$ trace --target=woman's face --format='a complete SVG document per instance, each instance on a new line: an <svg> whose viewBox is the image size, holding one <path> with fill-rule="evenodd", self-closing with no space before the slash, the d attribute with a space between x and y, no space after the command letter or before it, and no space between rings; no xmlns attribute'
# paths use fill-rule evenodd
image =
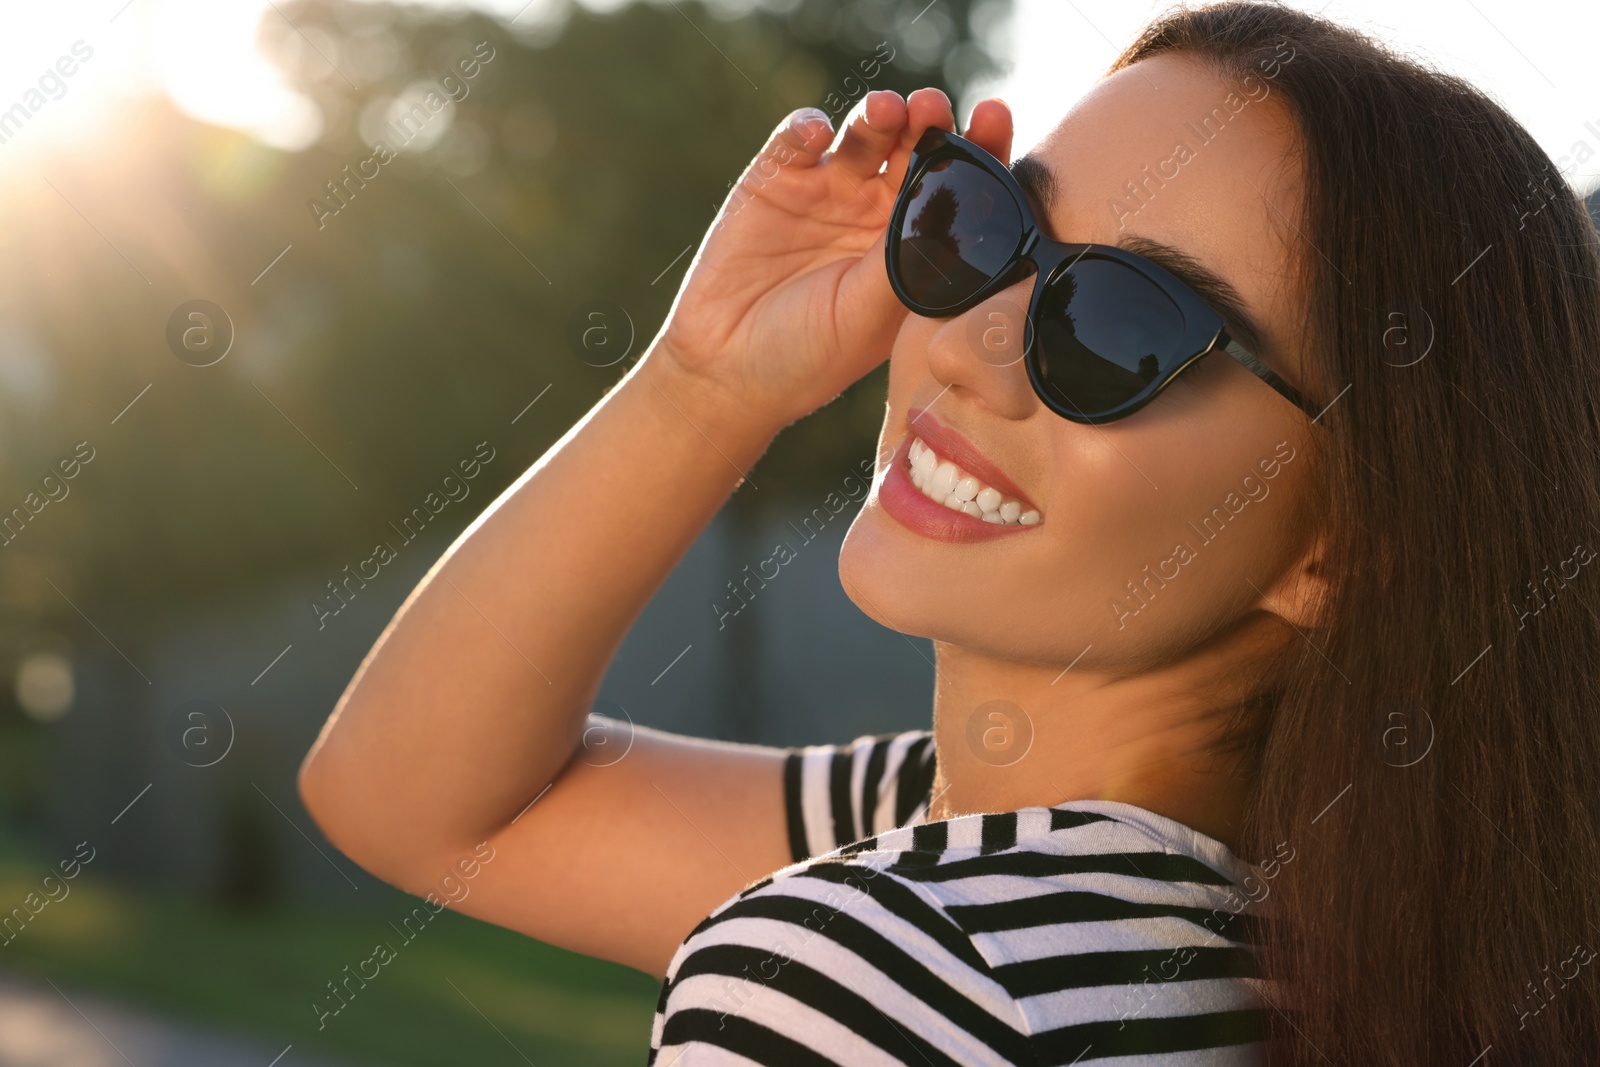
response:
<svg viewBox="0 0 1600 1067"><path fill-rule="evenodd" d="M1306 549L1294 520L1303 495L1312 427L1306 414L1222 352L1202 358L1141 411L1118 421L1091 427L1060 418L1039 402L1017 357L1023 318L1036 278L1030 276L961 316L938 320L908 314L893 348L877 479L841 550L841 581L856 604L886 626L1016 660L1065 666L1086 649L1082 669L1137 670L1176 658L1267 600ZM1042 229L1059 241L1119 245L1155 241L1185 253L1234 288L1260 336L1253 345L1233 321L1229 330L1290 384L1303 389L1305 379L1290 340L1301 315L1288 281L1296 256L1311 253L1293 227L1302 192L1292 121L1265 71L1241 82L1223 79L1193 59L1171 54L1144 60L1107 78L1077 104L1017 171ZM930 503L908 479L913 438L1039 520L1028 525L997 524Z"/></svg>

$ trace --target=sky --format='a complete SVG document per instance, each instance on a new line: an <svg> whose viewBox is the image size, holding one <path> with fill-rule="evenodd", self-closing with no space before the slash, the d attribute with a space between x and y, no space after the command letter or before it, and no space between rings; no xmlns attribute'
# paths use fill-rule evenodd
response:
<svg viewBox="0 0 1600 1067"><path fill-rule="evenodd" d="M276 147L295 151L314 142L322 130L316 109L288 88L254 46L261 20L285 18L273 0L54 0L8 6L0 39L0 113L42 84L47 101L24 127L0 145L0 180L47 154L85 149L117 136L119 105L138 94L164 92L183 110L200 119L239 128ZM1592 54L1600 44L1600 3L1559 0L1313 0L1294 4L1352 24L1472 81L1495 97L1528 128L1558 164L1583 142L1594 155L1586 164L1561 167L1568 180L1584 191L1600 182L1600 80ZM1002 95L1017 116L1019 152L1038 140L1166 0L1015 0L1014 16L994 29L993 47L1008 65L1003 74L958 101L963 111L981 95ZM535 32L551 0L425 0L438 7L470 7L491 13L516 28ZM627 0L584 0L587 7L614 8ZM305 46L332 53L332 43L312 39ZM718 0L732 11L749 0Z"/></svg>

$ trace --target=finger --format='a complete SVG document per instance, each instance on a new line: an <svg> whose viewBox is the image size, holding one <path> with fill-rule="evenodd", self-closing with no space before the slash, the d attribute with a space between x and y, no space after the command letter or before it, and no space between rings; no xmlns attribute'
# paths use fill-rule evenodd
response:
<svg viewBox="0 0 1600 1067"><path fill-rule="evenodd" d="M815 165L831 144L834 134L831 122L826 113L816 107L804 107L791 112L776 129L750 166L770 178L775 168L802 168Z"/></svg>
<svg viewBox="0 0 1600 1067"><path fill-rule="evenodd" d="M858 178L863 179L876 175L898 143L907 118L905 101L894 91L882 90L868 93L854 110L837 147L831 157L833 163Z"/></svg>
<svg viewBox="0 0 1600 1067"><path fill-rule="evenodd" d="M927 129L935 127L955 132L955 124L953 108L949 99L943 91L932 87L915 90L907 100L908 122L903 142L909 150Z"/></svg>
<svg viewBox="0 0 1600 1067"><path fill-rule="evenodd" d="M1014 132L1013 118L1008 106L998 98L991 98L979 102L974 108L967 125L966 138L977 144L1005 164L1009 164Z"/></svg>
<svg viewBox="0 0 1600 1067"><path fill-rule="evenodd" d="M886 178L893 186L902 183L911 152L922 135L928 128L938 128L955 132L954 112L947 96L937 88L925 88L914 91L906 100L907 123L902 132L899 143L888 159Z"/></svg>

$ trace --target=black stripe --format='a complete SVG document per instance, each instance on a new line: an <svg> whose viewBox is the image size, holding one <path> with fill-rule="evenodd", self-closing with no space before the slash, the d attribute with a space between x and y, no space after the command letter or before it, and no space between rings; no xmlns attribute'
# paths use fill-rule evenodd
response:
<svg viewBox="0 0 1600 1067"><path fill-rule="evenodd" d="M852 913L810 899L769 894L743 901L736 906L738 917L767 919L805 928L794 939L802 946L812 936L824 936L887 976L892 982L1006 1058L1015 1061L1026 1054L1026 1037L976 1004L968 995L929 969L927 964ZM690 956L684 963L685 968L693 966L696 973L708 973ZM788 964L777 963L757 971L751 979Z"/></svg>
<svg viewBox="0 0 1600 1067"><path fill-rule="evenodd" d="M912 828L912 847L914 851L925 856L932 855L935 859L948 848L948 823L943 821L931 823L922 823ZM898 862L908 862L912 857L902 854Z"/></svg>
<svg viewBox="0 0 1600 1067"><path fill-rule="evenodd" d="M910 828L911 838L909 846L898 850L894 862L902 865L929 866L937 864L944 854L947 838L947 827L944 822L923 823Z"/></svg>
<svg viewBox="0 0 1600 1067"><path fill-rule="evenodd" d="M880 787L889 750L893 742L893 734L875 742L869 754L859 801L861 808L861 821L867 835L893 828L874 825Z"/></svg>
<svg viewBox="0 0 1600 1067"><path fill-rule="evenodd" d="M1046 925L1174 917L1184 919L1213 933L1241 943L1259 944L1262 921L1257 917L1234 913L1222 908L1213 909L1170 903L1128 901L1118 897L1087 891L1062 891L1023 898L975 905L948 905L946 911L970 934L1024 929Z"/></svg>
<svg viewBox="0 0 1600 1067"><path fill-rule="evenodd" d="M898 776L895 810L896 826L904 825L919 805L929 799L936 763L932 734L924 734L908 746Z"/></svg>
<svg viewBox="0 0 1600 1067"><path fill-rule="evenodd" d="M1016 845L1017 813L1013 812L986 814L981 817L981 853L986 854L1006 850Z"/></svg>
<svg viewBox="0 0 1600 1067"><path fill-rule="evenodd" d="M924 881L942 881L987 875L1008 875L1031 878L1088 873L1108 873L1178 883L1196 883L1210 885L1232 885L1228 879L1204 864L1186 855L1158 852L1115 853L1080 855L1057 855L1026 851L970 857L941 864L935 867L908 867L903 873L898 863L888 869Z"/></svg>
<svg viewBox="0 0 1600 1067"><path fill-rule="evenodd" d="M801 788L803 756L799 750L791 750L785 758L784 771L784 795L788 838L793 862L800 862L810 857L811 853L808 845L804 819Z"/></svg>
<svg viewBox="0 0 1600 1067"><path fill-rule="evenodd" d="M825 861L814 863L793 876L806 877L851 887L856 892L864 891L888 911L919 929L952 955L976 970L987 970L988 965L978 953L967 936L949 917L929 903L914 890L882 872L850 863Z"/></svg>
<svg viewBox="0 0 1600 1067"><path fill-rule="evenodd" d="M841 847L839 851L841 856L847 856L866 851L872 851L878 847L878 836L873 835Z"/></svg>
<svg viewBox="0 0 1600 1067"><path fill-rule="evenodd" d="M1116 822L1113 818L1098 813L1051 808L1051 821L1050 828L1052 832L1064 829L1070 829L1097 822Z"/></svg>
<svg viewBox="0 0 1600 1067"><path fill-rule="evenodd" d="M1041 1033L1035 1037L1034 1049L1039 1067L1056 1067L1111 1056L1146 1055L1243 1044L1263 1040L1266 1031L1264 1013L1260 1008L1165 1018L1133 1016L1123 1019L1075 1025Z"/></svg>
<svg viewBox="0 0 1600 1067"><path fill-rule="evenodd" d="M917 1033L909 1024L893 1021L871 1001L814 968L770 950L732 945L713 945L697 951L685 960L685 969L694 964L696 974L741 976L758 986L752 991L756 999L771 992L782 994L809 1007L906 1063L929 1064L933 1067L961 1067L960 1063ZM755 999L740 1005L729 1003L728 1011L707 1013L718 1022L726 1021L728 1026L716 1029L701 1023L699 1039L724 1047L719 1040ZM787 1064L791 1061L775 1057L769 1049L752 1056L756 1063ZM666 1029L673 1030L673 1020L701 1009L685 1009L669 1018ZM662 1045L682 1043L664 1032Z"/></svg>
<svg viewBox="0 0 1600 1067"><path fill-rule="evenodd" d="M850 791L850 782L853 763L851 748L841 745L831 754L829 770L829 788L833 825L829 851L857 839L858 835L855 833Z"/></svg>
<svg viewBox="0 0 1600 1067"><path fill-rule="evenodd" d="M832 1060L785 1036L744 1018L701 1009L685 1009L670 1015L663 1032L662 1046L699 1043L724 1049L744 1056L757 1064L782 1064L797 1067L842 1067Z"/></svg>
<svg viewBox="0 0 1600 1067"><path fill-rule="evenodd" d="M1248 949L1229 947L1171 947L1145 950L1086 952L1003 964L991 969L994 975L1016 999L1071 989L1121 985L1140 987L1152 982L1157 988L1167 983L1223 978L1258 978L1257 963ZM1141 1004L1143 999L1137 988L1128 988L1125 998L1130 1005Z"/></svg>

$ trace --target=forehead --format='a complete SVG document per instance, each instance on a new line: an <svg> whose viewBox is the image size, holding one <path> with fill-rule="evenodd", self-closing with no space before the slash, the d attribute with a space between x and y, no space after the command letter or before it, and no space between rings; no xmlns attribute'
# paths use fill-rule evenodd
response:
<svg viewBox="0 0 1600 1067"><path fill-rule="evenodd" d="M1298 218L1303 190L1293 119L1264 72L1241 78L1224 77L1199 61L1176 53L1144 60L1105 78L1027 155L1050 172L1054 194L1038 206L1047 216L1040 221L1058 240L1116 245L1130 236L1151 239L1185 252L1237 289L1264 336L1262 356L1294 380L1302 380L1290 351L1289 330L1299 322L1298 295L1290 291L1289 278L1296 257L1308 250L1290 220Z"/></svg>

